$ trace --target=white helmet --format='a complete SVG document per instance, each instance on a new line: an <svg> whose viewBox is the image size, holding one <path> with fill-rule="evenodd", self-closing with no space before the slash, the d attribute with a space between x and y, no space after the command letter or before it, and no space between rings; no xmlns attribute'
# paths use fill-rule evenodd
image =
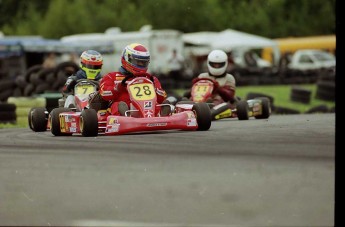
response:
<svg viewBox="0 0 345 227"><path fill-rule="evenodd" d="M210 52L208 56L207 64L209 72L212 76L219 76L223 75L226 71L228 64L228 58L227 54L224 51L220 50L214 50Z"/></svg>

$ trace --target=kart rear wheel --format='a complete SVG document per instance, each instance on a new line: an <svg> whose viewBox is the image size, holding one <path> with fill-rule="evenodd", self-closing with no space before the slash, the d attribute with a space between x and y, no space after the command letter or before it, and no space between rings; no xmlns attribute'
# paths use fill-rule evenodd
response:
<svg viewBox="0 0 345 227"><path fill-rule="evenodd" d="M242 100L238 101L238 102L236 106L237 116L239 120L248 120L249 118L249 107L247 101L243 100Z"/></svg>
<svg viewBox="0 0 345 227"><path fill-rule="evenodd" d="M211 111L207 103L200 102L202 103L197 103L193 105L192 110L196 115L198 126L198 131L205 131L210 129L212 118Z"/></svg>
<svg viewBox="0 0 345 227"><path fill-rule="evenodd" d="M262 114L260 115L255 116L255 119L265 119L269 118L271 112L270 101L267 97L258 97L254 99L258 99L262 101L261 102Z"/></svg>
<svg viewBox="0 0 345 227"><path fill-rule="evenodd" d="M80 119L80 129L82 136L87 137L94 137L98 135L98 120L97 113L95 109L85 109L81 112Z"/></svg>
<svg viewBox="0 0 345 227"><path fill-rule="evenodd" d="M47 109L44 107L35 107L31 109L28 114L28 122L30 129L31 129L36 132L42 132L47 130L47 121L48 123L47 115Z"/></svg>
<svg viewBox="0 0 345 227"><path fill-rule="evenodd" d="M50 125L52 134L55 136L69 136L73 134L71 133L62 133L60 127L60 116L59 118L60 113L67 112L69 112L72 111L68 108L58 107L60 108L55 108L50 112L49 117Z"/></svg>

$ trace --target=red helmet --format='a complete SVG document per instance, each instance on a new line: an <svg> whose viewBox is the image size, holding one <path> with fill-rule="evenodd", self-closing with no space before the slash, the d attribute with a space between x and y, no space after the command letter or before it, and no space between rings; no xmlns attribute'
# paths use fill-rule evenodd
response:
<svg viewBox="0 0 345 227"><path fill-rule="evenodd" d="M149 64L150 60L150 54L148 50L144 45L137 43L132 43L124 48L122 55L121 61L122 63L122 67L132 74L142 73L146 73L148 69Z"/></svg>

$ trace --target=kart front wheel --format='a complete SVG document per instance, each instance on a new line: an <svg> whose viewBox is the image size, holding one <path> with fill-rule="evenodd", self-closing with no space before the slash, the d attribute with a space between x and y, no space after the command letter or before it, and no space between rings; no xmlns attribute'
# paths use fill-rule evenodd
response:
<svg viewBox="0 0 345 227"><path fill-rule="evenodd" d="M68 108L58 107L60 108L55 108L50 112L49 117L50 125L52 134L55 136L62 136L67 135L65 136L72 135L71 133L63 133L61 132L60 119L60 113L66 112L70 112L71 110Z"/></svg>
<svg viewBox="0 0 345 227"><path fill-rule="evenodd" d="M262 101L261 102L262 114L260 115L255 116L256 119L265 119L269 118L271 112L270 101L267 97L258 97L254 99L258 99Z"/></svg>
<svg viewBox="0 0 345 227"><path fill-rule="evenodd" d="M196 115L198 126L198 131L205 131L210 129L212 118L211 111L207 103L201 102L193 105L192 110Z"/></svg>
<svg viewBox="0 0 345 227"><path fill-rule="evenodd" d="M81 112L80 121L80 129L82 136L87 137L94 137L98 135L98 120L97 113L95 109L85 109Z"/></svg>
<svg viewBox="0 0 345 227"><path fill-rule="evenodd" d="M247 101L243 100L242 100L238 101L238 102L236 106L237 116L239 120L248 120L249 118L249 107Z"/></svg>

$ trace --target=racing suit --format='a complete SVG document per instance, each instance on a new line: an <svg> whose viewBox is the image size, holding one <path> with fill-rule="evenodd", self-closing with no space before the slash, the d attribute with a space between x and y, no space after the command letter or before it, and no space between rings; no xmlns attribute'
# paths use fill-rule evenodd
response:
<svg viewBox="0 0 345 227"><path fill-rule="evenodd" d="M64 106L66 108L73 107L71 106L75 107L76 104L75 103L73 91L74 87L75 86L77 81L81 79L87 79L87 75L86 75L85 71L80 69L75 74L68 77L62 89L62 93L64 97L68 96L67 97L65 101ZM95 78L95 81L99 81L101 78L102 76L99 72Z"/></svg>
<svg viewBox="0 0 345 227"><path fill-rule="evenodd" d="M126 77L134 77L128 79L127 82L131 81L135 76L124 69L121 66L119 72L111 72L105 75L100 81L100 94L103 99L110 102L110 113L113 115L120 115L118 107L121 101L125 102L129 108L130 104L130 97L126 86L122 85L122 80ZM157 103L160 104L164 101L167 96L166 92L163 89L157 77L151 75L146 72L145 77L149 78L153 82L155 89L157 97Z"/></svg>

